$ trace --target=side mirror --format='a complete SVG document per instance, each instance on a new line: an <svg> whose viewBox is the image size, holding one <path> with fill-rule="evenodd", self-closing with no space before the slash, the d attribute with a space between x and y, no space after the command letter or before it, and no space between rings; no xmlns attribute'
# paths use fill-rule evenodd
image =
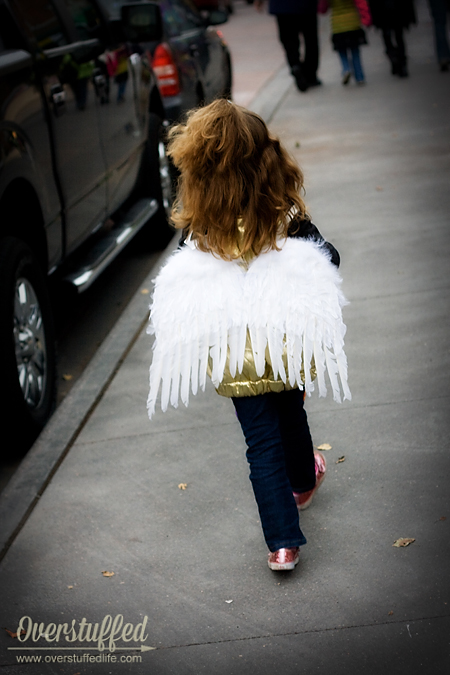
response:
<svg viewBox="0 0 450 675"><path fill-rule="evenodd" d="M154 3L147 2L136 4L126 4L121 7L121 16L122 26L127 41L135 43L146 42L161 42L163 35L163 31L161 14L159 6Z"/></svg>
<svg viewBox="0 0 450 675"><path fill-rule="evenodd" d="M201 13L204 18L206 25L219 25L228 22L228 12L223 10L217 9L213 9L211 10L202 11Z"/></svg>

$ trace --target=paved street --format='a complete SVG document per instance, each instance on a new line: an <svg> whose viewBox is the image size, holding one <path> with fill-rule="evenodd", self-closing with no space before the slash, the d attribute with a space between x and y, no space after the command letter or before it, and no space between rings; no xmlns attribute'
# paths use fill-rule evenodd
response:
<svg viewBox="0 0 450 675"><path fill-rule="evenodd" d="M253 37L264 36L261 52L250 55L244 36L253 30L252 7L237 1L235 13L223 31L231 45L235 38L247 55L236 76L235 100L260 112L302 166L306 179L306 201L314 223L341 254L344 291L351 304L345 308L350 385L354 399L339 406L329 399L308 398L307 409L315 445L329 443L327 477L310 508L300 518L308 542L294 573L271 573L248 475L243 437L230 402L216 395L211 385L185 407L147 419L145 405L152 343L143 328L154 269L0 497L2 540L0 626L15 633L18 627L31 631L31 622L42 623L41 636L16 638L0 631L1 675L104 675L108 674L171 675L361 675L448 675L450 667L449 498L449 337L450 73L440 73L433 52L432 27L426 3L418 2L419 24L407 33L410 78L401 80L391 76L378 33L369 31L369 45L361 49L368 85L342 87L338 59L329 44L328 17L320 17L322 86L299 94L286 69L271 16L257 15ZM117 652L97 652L97 641L86 642L87 624L105 623L119 615L132 627L118 629ZM415 539L406 547L392 546L399 538ZM269 44L275 54L272 64L266 60ZM42 658L40 663L19 662L25 657Z"/></svg>

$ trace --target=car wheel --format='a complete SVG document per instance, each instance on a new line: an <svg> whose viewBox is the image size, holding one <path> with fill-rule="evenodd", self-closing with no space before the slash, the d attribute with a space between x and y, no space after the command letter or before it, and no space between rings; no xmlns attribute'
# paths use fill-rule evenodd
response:
<svg viewBox="0 0 450 675"><path fill-rule="evenodd" d="M138 195L156 199L159 205L158 212L151 218L144 228L142 234L149 244L158 248L165 246L172 237L174 230L168 223L174 196L174 174L165 150L164 130L162 122L158 115L151 113L149 117L149 133L143 157L138 185Z"/></svg>
<svg viewBox="0 0 450 675"><path fill-rule="evenodd" d="M21 454L30 447L53 411L56 391L56 355L52 314L45 278L37 261L29 247L20 240L13 237L6 237L0 241L0 358L3 388L5 395L2 407L4 446L10 445L6 456Z"/></svg>

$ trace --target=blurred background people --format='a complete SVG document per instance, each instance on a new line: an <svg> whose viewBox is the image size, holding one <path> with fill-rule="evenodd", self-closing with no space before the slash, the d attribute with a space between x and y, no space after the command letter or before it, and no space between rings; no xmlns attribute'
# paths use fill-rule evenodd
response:
<svg viewBox="0 0 450 675"><path fill-rule="evenodd" d="M406 47L404 37L404 29L409 28L410 25L416 23L416 17L413 0L369 0L369 5L373 23L376 27L381 29L386 52L391 64L391 73L400 77L408 77Z"/></svg>
<svg viewBox="0 0 450 675"><path fill-rule="evenodd" d="M434 26L435 46L438 63L442 72L448 71L450 67L450 50L447 32L447 16L450 10L450 4L449 0L428 0L431 14L433 19Z"/></svg>
<svg viewBox="0 0 450 675"><path fill-rule="evenodd" d="M359 46L367 43L365 33L360 23L370 25L371 21L369 9L365 0L358 0L363 6L364 11L361 15L356 6L354 0L330 0L332 41L334 50L338 52L342 67L342 85L348 85L352 75L359 86L365 84L365 77L362 65Z"/></svg>
<svg viewBox="0 0 450 675"><path fill-rule="evenodd" d="M317 16L317 0L269 0L269 13L275 16L278 24L279 38L284 48L290 69L299 90L303 92L310 87L321 85L321 81L316 77L319 63L318 23ZM255 6L260 10L263 4L263 0L255 0ZM303 55L301 56L300 34L303 39Z"/></svg>

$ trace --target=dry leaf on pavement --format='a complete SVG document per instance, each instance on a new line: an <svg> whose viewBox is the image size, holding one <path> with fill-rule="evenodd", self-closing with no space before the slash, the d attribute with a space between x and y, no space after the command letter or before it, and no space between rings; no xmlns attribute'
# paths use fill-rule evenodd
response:
<svg viewBox="0 0 450 675"><path fill-rule="evenodd" d="M63 380L68 381L72 380L73 379L73 375L69 374L63 374L62 377Z"/></svg>
<svg viewBox="0 0 450 675"><path fill-rule="evenodd" d="M115 575L116 574L112 571L102 571L102 575L105 577L111 577Z"/></svg>
<svg viewBox="0 0 450 675"><path fill-rule="evenodd" d="M187 483L180 483L179 485L178 483L178 488L181 490L186 490L187 488Z"/></svg>
<svg viewBox="0 0 450 675"><path fill-rule="evenodd" d="M415 542L415 538L399 538L394 542L393 546L396 547L405 547L409 545L414 542Z"/></svg>
<svg viewBox="0 0 450 675"><path fill-rule="evenodd" d="M331 445L327 443L322 443L324 444L319 445L317 449L321 451L327 451L332 449L332 447Z"/></svg>
<svg viewBox="0 0 450 675"><path fill-rule="evenodd" d="M337 463L341 463L345 461L345 456L341 456L336 462Z"/></svg>

